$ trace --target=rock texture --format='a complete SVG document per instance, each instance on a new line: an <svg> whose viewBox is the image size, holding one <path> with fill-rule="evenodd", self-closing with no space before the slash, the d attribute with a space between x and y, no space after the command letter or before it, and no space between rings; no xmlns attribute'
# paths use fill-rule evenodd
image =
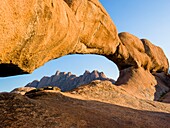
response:
<svg viewBox="0 0 170 128"><path fill-rule="evenodd" d="M80 128L92 128L98 127L105 128L110 127L115 128L119 127L130 128L142 127L157 128L166 128L170 127L170 105L153 101L143 100L137 98L131 97L128 93L121 89L121 86L114 86L111 82L98 80L93 82L90 84L80 87L75 90L70 92L64 93L57 91L49 90L45 90L34 92L26 93L26 95L22 95L13 93L0 93L0 127L5 128L26 128L31 127L38 128L42 127L57 128L67 128L71 127Z"/></svg>
<svg viewBox="0 0 170 128"><path fill-rule="evenodd" d="M0 76L7 76L30 73L48 61L69 54L97 54L105 56L116 64L120 71L120 75L116 83L116 86L110 83L103 83L99 82L98 86L93 87L94 83L90 85L68 93L54 92L39 91L22 96L23 95L12 93L4 93L0 94L0 127L6 128L33 127L81 127L79 128L88 127L149 127L158 128L163 127L167 128L170 127L169 118L170 108L169 104L155 102L152 100L157 100L169 103L170 79L168 72L169 65L168 61L162 49L154 45L149 41L145 39L140 39L129 33L125 32L118 34L116 27L107 13L98 0L57 0L53 1L43 0L19 0L6 0L2 0L0 8ZM47 81L49 78L43 78L42 83ZM34 81L31 85L37 85L38 81ZM121 107L119 105L130 107L131 108Z"/></svg>
<svg viewBox="0 0 170 128"><path fill-rule="evenodd" d="M170 91L163 96L161 98L159 101L166 103L169 103L170 105Z"/></svg>
<svg viewBox="0 0 170 128"><path fill-rule="evenodd" d="M35 89L37 88L31 87L19 87L21 88L17 88L11 91L11 93L15 93L23 95L25 95L25 93Z"/></svg>
<svg viewBox="0 0 170 128"><path fill-rule="evenodd" d="M152 99L152 100L156 97L160 97L165 91L169 90L169 83L163 81L154 75L161 72L166 78L162 79L169 79L167 76L169 66L168 61L162 49L154 45L149 41L145 39L140 39L131 34L124 32L118 34L114 24L109 16L98 0L75 0L39 1L30 0L26 1L22 0L19 2L15 0L13 2L9 1L0 1L1 6L0 9L1 13L0 18L0 33L1 37L0 46L0 76L8 76L26 73L30 73L37 68L41 66L48 61L69 54L97 54L105 56L116 64L120 71L120 76L116 85L129 85L130 90L137 88L142 88L142 90L148 90L150 96L147 94L133 94L138 97ZM157 93L155 87L159 88ZM36 86L37 81L33 82ZM156 92L156 96L152 95ZM159 84L164 84L163 86Z"/></svg>
<svg viewBox="0 0 170 128"><path fill-rule="evenodd" d="M0 9L1 13L0 18L0 33L1 37L0 46L0 66L1 71L0 72L1 76L7 76L20 74L25 73L30 73L35 69L41 66L48 61L52 59L58 58L64 55L78 53L88 53L105 54L109 54L114 53L119 42L116 28L113 23L111 19L105 10L100 3L96 0L81 0L83 1L76 0L70 1L62 0L52 1L44 0L46 1L23 0L19 1L15 0L13 2L9 1L4 2L2 1L0 2L1 6Z"/></svg>
<svg viewBox="0 0 170 128"><path fill-rule="evenodd" d="M116 82L112 79L107 78L103 72L99 72L96 70L95 70L90 73L89 71L85 71L83 75L77 77L76 75L71 74L71 72L65 73L67 72L61 72L57 71L55 75L53 75L50 77L44 77L39 81L36 80L32 82L27 84L26 87L30 87L41 88L48 86L55 86L59 87L62 91L69 91L74 89L80 86L81 85L88 84L94 80L103 80L112 81L110 82L114 83Z"/></svg>
<svg viewBox="0 0 170 128"><path fill-rule="evenodd" d="M23 0L19 2L16 0L12 1L0 2L1 6L0 9L1 13L0 18L0 33L1 37L0 48L0 60L1 66L0 76L7 76L25 73L29 73L42 65L46 62L52 59L58 58L64 55L77 53L82 54L89 54L89 53L102 55L106 56L117 64L120 70L130 67L134 67L136 68L141 67L152 72L163 72L167 73L168 67L168 62L163 52L159 47L155 46L145 39L141 40L131 34L125 33L121 33L118 35L116 28L114 24L109 16L98 0L74 0L40 1L29 0L25 1Z"/></svg>

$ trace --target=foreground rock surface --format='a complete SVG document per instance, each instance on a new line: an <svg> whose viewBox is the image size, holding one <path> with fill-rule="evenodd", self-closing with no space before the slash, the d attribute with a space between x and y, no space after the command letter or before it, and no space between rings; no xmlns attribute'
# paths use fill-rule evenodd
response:
<svg viewBox="0 0 170 128"><path fill-rule="evenodd" d="M88 85L82 86L75 90L70 92L64 93L58 91L48 90L27 93L26 95L22 95L13 93L0 93L0 113L1 111L0 120L0 127L7 128L25 128L32 127L37 128L41 127L60 128L58 127L66 128L70 127L81 128L102 127L100 128L110 127L114 128L121 127L129 128L142 127L158 128L163 127L170 127L170 105L153 101L143 100L131 97L122 89L115 86L109 82L104 82L96 81Z"/></svg>

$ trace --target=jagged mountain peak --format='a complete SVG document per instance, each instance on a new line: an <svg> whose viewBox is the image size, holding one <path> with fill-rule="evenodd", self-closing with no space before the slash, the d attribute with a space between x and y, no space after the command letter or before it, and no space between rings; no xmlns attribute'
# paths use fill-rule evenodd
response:
<svg viewBox="0 0 170 128"><path fill-rule="evenodd" d="M53 74L51 77L44 76L40 81L35 80L32 82L26 85L26 87L31 87L40 88L48 86L55 86L59 87L62 91L69 91L73 89L82 85L87 84L93 81L94 80L107 80L112 82L113 84L115 81L113 79L107 78L103 72L98 72L100 71L95 70L91 72L87 70L84 70L86 71L82 74L84 75L77 76L75 75L70 72L63 72L57 71L54 76Z"/></svg>
<svg viewBox="0 0 170 128"><path fill-rule="evenodd" d="M61 73L59 72L61 71L57 70L55 75L59 75Z"/></svg>
<svg viewBox="0 0 170 128"><path fill-rule="evenodd" d="M90 71L86 70L85 71L83 75L87 75L90 74Z"/></svg>

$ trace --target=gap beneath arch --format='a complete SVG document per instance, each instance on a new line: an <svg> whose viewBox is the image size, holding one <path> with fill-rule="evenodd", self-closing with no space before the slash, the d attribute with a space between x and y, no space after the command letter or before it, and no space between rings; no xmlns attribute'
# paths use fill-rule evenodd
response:
<svg viewBox="0 0 170 128"><path fill-rule="evenodd" d="M109 78L113 78L111 79L117 80L117 79L119 75L119 71L116 65L111 61L105 57L100 55L96 55L86 54L82 55L78 54L74 54L72 55L67 55L48 62L43 66L35 70L32 74L15 76L0 78L0 84L1 88L0 91L10 91L15 88L24 86L33 81L34 80L39 80L43 77L46 76L50 76L55 74L57 70L61 71L62 72L70 72L78 76L83 74L86 71L84 70L89 70L90 72L94 70L98 70L100 72L104 72L104 74Z"/></svg>

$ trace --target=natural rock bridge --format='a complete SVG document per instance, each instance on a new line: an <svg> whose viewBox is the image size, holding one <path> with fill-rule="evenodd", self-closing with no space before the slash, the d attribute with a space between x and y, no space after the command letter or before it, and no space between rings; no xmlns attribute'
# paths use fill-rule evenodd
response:
<svg viewBox="0 0 170 128"><path fill-rule="evenodd" d="M31 0L12 0L14 1L5 0L0 2L0 36L0 77L29 73L30 73L47 62L65 55L72 54L97 54L102 55L113 61L118 67L120 71L120 75L117 84L126 87L130 94L133 85L133 91L139 86L143 88L144 92L148 92L148 94L155 93L155 86L158 91L158 97L163 93L169 90L170 86L170 80L168 74L168 61L161 48L153 45L152 43L145 39L141 40L134 36L128 33L122 33L118 34L116 27L107 13L98 0L45 0L37 0L39 1ZM140 92L139 97L152 97L144 93Z"/></svg>

